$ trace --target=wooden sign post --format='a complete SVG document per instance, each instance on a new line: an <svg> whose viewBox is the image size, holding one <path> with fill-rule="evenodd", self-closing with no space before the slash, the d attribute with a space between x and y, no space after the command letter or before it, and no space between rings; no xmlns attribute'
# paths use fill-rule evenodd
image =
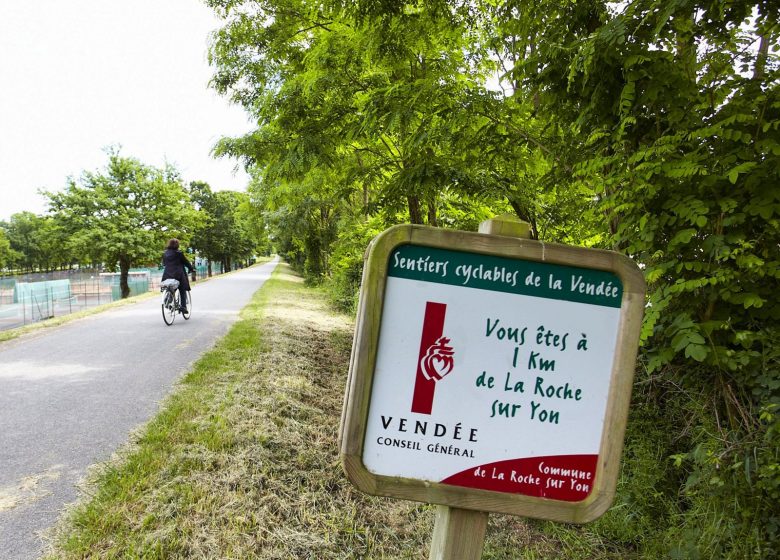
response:
<svg viewBox="0 0 780 560"><path fill-rule="evenodd" d="M431 544L429 560L477 560L481 558L488 521L488 513L479 511L454 508L447 506L438 506L436 512L434 531ZM490 220L486 220L480 224L479 233L529 239L530 235L530 224L515 219L498 218Z"/></svg>
<svg viewBox="0 0 780 560"><path fill-rule="evenodd" d="M357 488L367 493L439 504L430 558L480 558L489 511L583 524L604 514L614 498L644 301L644 279L634 263L618 253L549 244L514 237L523 226L499 221L485 224L485 234L398 225L375 238L367 252L356 331L340 435L341 460L347 476Z"/></svg>

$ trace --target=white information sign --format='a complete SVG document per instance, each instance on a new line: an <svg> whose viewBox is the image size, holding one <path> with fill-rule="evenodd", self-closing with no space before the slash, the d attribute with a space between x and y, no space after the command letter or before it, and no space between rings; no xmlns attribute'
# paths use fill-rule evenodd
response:
<svg viewBox="0 0 780 560"><path fill-rule="evenodd" d="M623 319L624 281L613 271L410 244L395 245L387 256L384 295L360 457L363 466L370 475L566 502L582 502L592 495L597 480L609 410L611 391Z"/></svg>

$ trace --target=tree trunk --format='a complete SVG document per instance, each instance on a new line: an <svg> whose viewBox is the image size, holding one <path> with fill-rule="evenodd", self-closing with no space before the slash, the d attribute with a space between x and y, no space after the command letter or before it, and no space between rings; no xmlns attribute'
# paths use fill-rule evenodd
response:
<svg viewBox="0 0 780 560"><path fill-rule="evenodd" d="M369 215L369 195L368 182L364 180L362 187L362 194L363 214L367 219ZM364 173L364 167L361 155L359 151L355 152L358 167L363 175Z"/></svg>
<svg viewBox="0 0 780 560"><path fill-rule="evenodd" d="M530 227L530 239L538 240L539 236L537 228L537 224L530 211L523 209L519 203L513 200L509 200L509 202L516 214L520 219L529 223Z"/></svg>
<svg viewBox="0 0 780 560"><path fill-rule="evenodd" d="M209 258L207 268L207 274L209 278L212 277L212 262Z"/></svg>
<svg viewBox="0 0 780 560"><path fill-rule="evenodd" d="M428 209L428 225L434 227L438 227L437 220L437 215L435 203L432 201L428 201L427 205Z"/></svg>
<svg viewBox="0 0 780 560"><path fill-rule="evenodd" d="M121 298L124 299L130 296L130 290L128 282L129 271L130 265L130 260L125 256L121 256L119 260L120 270L120 282Z"/></svg>
<svg viewBox="0 0 780 560"><path fill-rule="evenodd" d="M756 81L762 80L764 76L766 63L768 55L769 47L771 41L767 35L760 35L760 41L755 63L753 76L753 80Z"/></svg>
<svg viewBox="0 0 780 560"><path fill-rule="evenodd" d="M420 202L418 196L411 195L407 197L410 220L411 224L422 225L423 223L422 214L420 206Z"/></svg>

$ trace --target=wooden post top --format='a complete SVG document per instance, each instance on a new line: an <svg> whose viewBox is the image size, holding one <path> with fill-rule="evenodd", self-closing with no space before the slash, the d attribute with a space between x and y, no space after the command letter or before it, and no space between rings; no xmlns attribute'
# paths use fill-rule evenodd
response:
<svg viewBox="0 0 780 560"><path fill-rule="evenodd" d="M502 214L491 219L481 222L479 226L478 232L484 234L523 238L527 239L530 238L530 224L510 214Z"/></svg>

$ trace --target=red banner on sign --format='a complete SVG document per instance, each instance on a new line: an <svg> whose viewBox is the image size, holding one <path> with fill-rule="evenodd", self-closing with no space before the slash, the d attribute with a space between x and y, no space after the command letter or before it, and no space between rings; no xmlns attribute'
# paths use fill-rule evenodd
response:
<svg viewBox="0 0 780 560"><path fill-rule="evenodd" d="M442 483L452 485L572 502L584 500L591 492L593 488L598 455L565 455L505 460L470 468L444 479Z"/></svg>

